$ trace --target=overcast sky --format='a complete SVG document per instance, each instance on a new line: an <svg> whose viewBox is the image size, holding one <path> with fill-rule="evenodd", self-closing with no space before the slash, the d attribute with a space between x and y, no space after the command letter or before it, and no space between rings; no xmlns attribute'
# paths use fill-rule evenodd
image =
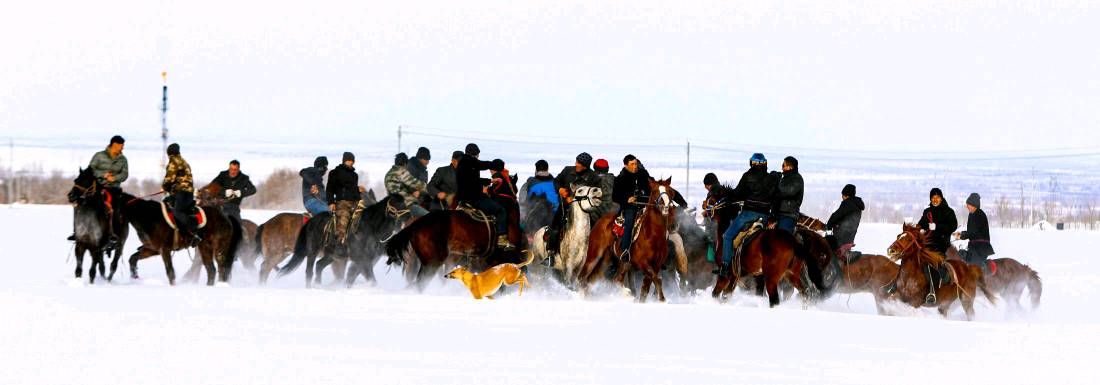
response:
<svg viewBox="0 0 1100 385"><path fill-rule="evenodd" d="M1100 146L1100 47L1100 12L1095 2L1034 4L886 1L838 3L808 2L644 2L457 2L269 1L234 4L224 1L92 2L22 1L0 13L0 136L44 138L75 135L104 141L114 133L155 141L159 134L160 71L167 70L170 93L169 125L178 141L231 140L391 141L399 124L520 136L530 134L616 141L686 139L797 147L958 151Z"/></svg>

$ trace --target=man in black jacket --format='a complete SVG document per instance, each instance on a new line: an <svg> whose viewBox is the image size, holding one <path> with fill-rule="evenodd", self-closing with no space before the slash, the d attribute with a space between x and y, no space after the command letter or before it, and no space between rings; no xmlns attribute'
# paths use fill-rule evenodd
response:
<svg viewBox="0 0 1100 385"><path fill-rule="evenodd" d="M980 207L980 195L977 193L973 193L966 199L966 205L969 212L967 223L967 230L955 233L954 236L957 239L968 240L968 248L963 250L959 250L960 254L966 262L979 265L984 271L988 272L989 267L986 261L989 256L995 253L991 245L990 240L989 222L986 214Z"/></svg>
<svg viewBox="0 0 1100 385"><path fill-rule="evenodd" d="M337 239L340 245L345 245L348 230L353 212L361 198L361 194L364 189L358 185L358 174L354 168L355 156L350 152L344 152L342 159L342 163L334 168L328 175L328 184L326 188L326 197L329 204L329 210L333 212L336 219L335 231Z"/></svg>
<svg viewBox="0 0 1100 385"><path fill-rule="evenodd" d="M931 278L930 290L926 297L926 303L930 305L937 302L935 291L950 278L947 267L945 254L950 245L950 236L958 227L956 215L944 199L942 192L938 187L930 190L930 206L923 211L921 220L917 224L922 229L929 232L927 249L934 252L923 254L930 261L925 267L925 271ZM889 293L896 291L897 282L897 277L885 290Z"/></svg>
<svg viewBox="0 0 1100 385"><path fill-rule="evenodd" d="M803 200L804 192L804 182L802 177L798 171L798 162L796 158L789 156L784 159L782 167L783 171L779 179L775 196L776 204L775 214L777 223L775 227L790 232L788 233L794 234L797 221L800 215L800 208Z"/></svg>
<svg viewBox="0 0 1100 385"><path fill-rule="evenodd" d="M318 156L314 162L314 166L301 169L299 174L302 178L302 196L304 207L310 215L315 216L321 213L329 211L325 198L324 189L325 191L324 176L327 170L328 162L327 157L323 156Z"/></svg>
<svg viewBox="0 0 1100 385"><path fill-rule="evenodd" d="M639 161L633 154L628 154L623 158L624 166L619 175L615 177L614 186L612 190L612 200L619 205L619 212L623 219L623 235L620 241L621 254L620 259L624 262L629 261L629 250L633 235L634 223L641 208L639 204L644 204L648 202L650 177L647 171L639 167Z"/></svg>
<svg viewBox="0 0 1100 385"><path fill-rule="evenodd" d="M848 184L843 187L841 194L843 199L837 210L832 213L826 224L826 229L830 230L833 234L826 237L832 247L838 251L838 255L844 255L849 252L854 245L855 238L861 219L862 212L865 208L865 204L860 197L856 196L856 186Z"/></svg>
<svg viewBox="0 0 1100 385"><path fill-rule="evenodd" d="M464 155L462 151L453 151L450 163L445 166L437 168L427 186L427 190L431 198L429 210L435 211L448 209L453 202L457 189L457 184L455 171L460 160Z"/></svg>
<svg viewBox="0 0 1100 385"><path fill-rule="evenodd" d="M456 170L457 193L455 199L459 202L465 202L495 218L497 235L497 246L504 250L512 250L515 246L508 240L507 227L507 212L502 206L491 199L485 193L483 180L480 175L481 171L490 169L493 163L479 160L480 150L476 144L471 143L466 146L464 155L458 163Z"/></svg>
<svg viewBox="0 0 1100 385"><path fill-rule="evenodd" d="M750 169L743 174L732 194L735 199L743 202L741 213L731 221L731 225L723 235L722 259L715 273L722 277L727 277L731 272L731 264L733 256L733 241L745 226L761 219L768 220L777 183L777 177L767 172L767 160L762 153L754 153L750 159Z"/></svg>
<svg viewBox="0 0 1100 385"><path fill-rule="evenodd" d="M573 201L573 193L572 188L573 184L594 187L600 187L600 181L591 169L593 159L591 155L586 152L582 152L576 157L574 165L565 167L557 176L554 181L561 201L548 230L545 235L549 252L559 253L562 230L565 226L565 222L568 217L567 213ZM599 218L589 220L594 223Z"/></svg>
<svg viewBox="0 0 1100 385"><path fill-rule="evenodd" d="M218 176L214 179L212 183L216 183L221 186L226 200L221 207L221 211L225 214L235 218L240 222L240 204L243 199L256 193L256 189L250 180L249 176L240 172L240 164L238 160L232 160L229 164L228 170L220 172Z"/></svg>
<svg viewBox="0 0 1100 385"><path fill-rule="evenodd" d="M427 167L430 161L431 155L429 150L425 147L420 147L414 157L407 162L407 169L411 175L423 183L427 183L429 180Z"/></svg>

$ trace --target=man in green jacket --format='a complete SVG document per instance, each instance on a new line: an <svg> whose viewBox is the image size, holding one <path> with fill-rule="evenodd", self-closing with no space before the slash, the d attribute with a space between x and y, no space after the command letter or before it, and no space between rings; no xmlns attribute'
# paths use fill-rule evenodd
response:
<svg viewBox="0 0 1100 385"><path fill-rule="evenodd" d="M125 141L123 137L116 135L111 138L109 145L105 150L95 153L88 166L103 186L108 196L105 202L107 206L107 214L112 224L109 228L110 234L107 249L112 249L117 246L117 237L114 232L114 227L118 226L119 217L113 213L113 200L120 196L122 183L128 179L128 162L123 153ZM75 240L75 233L68 238L71 241Z"/></svg>

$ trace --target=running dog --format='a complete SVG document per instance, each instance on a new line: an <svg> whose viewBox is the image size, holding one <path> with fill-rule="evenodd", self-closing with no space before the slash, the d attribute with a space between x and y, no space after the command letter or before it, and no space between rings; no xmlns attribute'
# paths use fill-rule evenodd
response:
<svg viewBox="0 0 1100 385"><path fill-rule="evenodd" d="M521 268L531 263L534 258L534 253L528 252L529 259L521 264L505 263L494 266L480 273L473 273L461 266L457 266L443 277L460 280L470 291L476 300L485 297L492 299L504 284L509 285L519 284L519 294L522 295L523 288L530 286Z"/></svg>

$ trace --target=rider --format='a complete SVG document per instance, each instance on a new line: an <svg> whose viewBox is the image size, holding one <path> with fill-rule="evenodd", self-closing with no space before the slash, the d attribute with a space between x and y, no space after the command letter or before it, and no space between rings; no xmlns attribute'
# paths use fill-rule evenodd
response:
<svg viewBox="0 0 1100 385"><path fill-rule="evenodd" d="M554 217L545 236L548 248L552 253L556 253L560 250L561 233L567 216L565 212L569 209L573 199L571 186L575 184L594 187L599 187L600 183L591 169L592 156L585 152L577 154L574 167L566 166L555 179L555 187L563 202L555 213ZM598 219L589 217L591 222Z"/></svg>
<svg viewBox="0 0 1100 385"><path fill-rule="evenodd" d="M497 246L504 250L510 250L516 247L508 240L507 228L507 212L502 206L491 199L485 192L480 175L481 171L490 169L493 163L479 160L480 150L476 144L470 143L466 146L464 156L459 160L456 170L457 193L455 198L459 202L465 202L495 218L497 234Z"/></svg>
<svg viewBox="0 0 1100 385"><path fill-rule="evenodd" d="M733 198L744 202L739 215L731 221L731 225L723 235L722 259L715 273L722 277L728 277L731 273L731 264L733 256L733 241L745 226L759 220L767 220L772 205L773 195L777 183L776 176L767 172L767 161L764 155L760 153L754 153L750 159L750 169L743 174L738 184L733 191Z"/></svg>
<svg viewBox="0 0 1100 385"><path fill-rule="evenodd" d="M930 206L923 211L921 220L917 224L922 229L929 232L926 249L932 252L922 254L928 258L929 264L924 267L931 280L929 287L930 290L925 299L927 304L933 304L937 302L935 293L936 289L946 282L949 277L945 254L950 245L950 236L958 227L955 213L944 200L942 192L939 188L932 188L930 192ZM897 286L896 277L887 288L887 293L893 293Z"/></svg>
<svg viewBox="0 0 1100 385"><path fill-rule="evenodd" d="M990 242L990 235L988 218L985 213L980 207L980 195L977 193L971 193L966 201L966 205L969 212L967 223L967 230L953 234L956 239L969 240L968 248L958 251L966 262L979 265L987 274L989 267L986 261L989 256L995 253Z"/></svg>
<svg viewBox="0 0 1100 385"><path fill-rule="evenodd" d="M429 212L419 205L421 195L426 194L426 184L413 176L409 171L409 159L405 153L398 153L395 157L395 163L385 175L384 180L385 188L389 194L397 194L402 197L413 218L417 218Z"/></svg>
<svg viewBox="0 0 1100 385"><path fill-rule="evenodd" d="M453 151L450 164L437 168L427 186L427 191L432 197L430 204L430 210L445 210L449 208L457 191L457 185L455 171L459 161L464 155L462 151Z"/></svg>
<svg viewBox="0 0 1100 385"><path fill-rule="evenodd" d="M776 205L775 214L777 223L776 227L794 234L797 221L800 215L800 208L803 200L804 192L804 182L802 177L798 171L798 162L796 158L789 156L784 159L782 166L782 173L779 180L775 196Z"/></svg>
<svg viewBox="0 0 1100 385"><path fill-rule="evenodd" d="M123 137L116 135L111 138L106 149L95 154L89 163L88 168L92 169L99 183L103 185L107 195L105 202L107 209L108 218L112 224L109 228L109 237L106 249L112 249L117 246L118 239L114 232L114 228L121 217L114 215L112 203L114 197L119 197L121 193L121 183L126 181L128 177L128 161L123 152L125 141ZM75 232L67 239L71 241L75 240Z"/></svg>
<svg viewBox="0 0 1100 385"><path fill-rule="evenodd" d="M528 199L534 196L543 196L551 205L552 213L558 210L560 203L559 197L554 187L554 177L548 171L548 162L544 160L540 160L535 163L536 172L535 176L529 178L523 186L521 190L521 198L524 202Z"/></svg>
<svg viewBox="0 0 1100 385"><path fill-rule="evenodd" d="M427 167L431 158L430 150L425 147L419 147L414 157L407 162L407 169L410 174L422 183L426 183L429 181L428 176L428 171Z"/></svg>
<svg viewBox="0 0 1100 385"><path fill-rule="evenodd" d="M318 156L314 162L314 166L301 169L299 174L302 178L302 194L304 207L311 216L315 216L321 213L330 211L329 210L322 192L324 188L324 175L327 170L328 162L327 157L323 156Z"/></svg>
<svg viewBox="0 0 1100 385"><path fill-rule="evenodd" d="M174 199L173 215L178 228L183 229L192 235L191 247L197 246L201 239L198 233L197 223L194 217L195 207L193 181L190 167L180 154L180 147L176 142L167 147L166 152L169 158L164 179L162 185L163 190L170 195L167 199Z"/></svg>
<svg viewBox="0 0 1100 385"><path fill-rule="evenodd" d="M853 184L848 184L843 187L841 192L842 200L838 209L831 214L826 224L826 229L832 231L832 234L826 237L833 249L838 250L838 255L850 255L858 228L860 223L862 212L865 208L864 202L860 197L856 196L856 188Z"/></svg>
<svg viewBox="0 0 1100 385"><path fill-rule="evenodd" d="M355 157L352 152L345 152L342 157L342 163L329 172L326 190L326 199L329 205L329 210L333 212L336 220L335 233L339 245L346 246L346 239L352 214L361 198L364 188L358 185L358 175L354 167Z"/></svg>
<svg viewBox="0 0 1100 385"><path fill-rule="evenodd" d="M250 180L249 176L240 172L240 164L238 160L232 160L229 164L228 170L220 172L218 176L212 182L220 185L224 191L224 195L227 199L225 203L221 206L221 211L225 214L235 218L240 222L240 204L243 199L256 193L256 189Z"/></svg>
<svg viewBox="0 0 1100 385"><path fill-rule="evenodd" d="M603 159L597 159L593 166L595 173L595 178L600 181L599 186L603 196L613 196L614 187L616 179L615 175L609 172L609 164L607 160ZM605 198L601 200L601 204L590 212L590 216L597 220L614 209L615 201Z"/></svg>
<svg viewBox="0 0 1100 385"><path fill-rule="evenodd" d="M634 155L628 154L623 159L624 166L615 180L613 189L612 200L619 205L619 213L623 218L623 233L620 243L621 250L620 259L624 262L629 261L629 250L633 235L634 225L637 215L641 210L641 206L648 202L650 176L646 170L639 167L639 161Z"/></svg>

